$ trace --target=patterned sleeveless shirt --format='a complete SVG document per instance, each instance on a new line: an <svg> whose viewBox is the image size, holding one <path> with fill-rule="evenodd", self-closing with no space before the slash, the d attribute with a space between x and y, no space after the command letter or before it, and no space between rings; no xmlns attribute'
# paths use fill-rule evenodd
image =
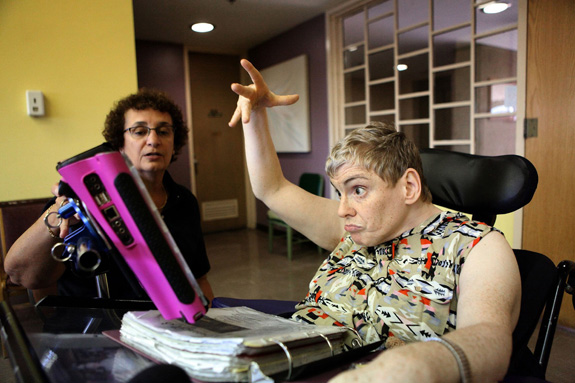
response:
<svg viewBox="0 0 575 383"><path fill-rule="evenodd" d="M346 235L320 267L310 283L308 295L296 307L297 311L291 319L319 325L334 325L354 328L367 343L384 340L389 336L394 336L406 342L425 339L434 336L439 336L455 328L459 279L462 267L471 249L487 234L496 229L483 223L469 220L465 215L448 212L443 212L389 242L373 247L360 246L353 241L350 235Z"/></svg>

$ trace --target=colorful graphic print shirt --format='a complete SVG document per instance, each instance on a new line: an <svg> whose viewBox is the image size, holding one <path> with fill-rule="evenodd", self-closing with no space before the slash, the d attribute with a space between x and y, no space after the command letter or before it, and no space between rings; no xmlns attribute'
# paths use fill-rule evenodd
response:
<svg viewBox="0 0 575 383"><path fill-rule="evenodd" d="M319 325L336 325L354 328L368 344L394 336L406 342L425 339L434 336L439 336L456 328L456 313L459 279L462 267L471 249L487 234L496 229L485 224L474 221L459 213L443 212L415 228L390 241L374 247L360 246L353 241L350 235L346 235L338 246L323 263L310 283L309 294L296 306L297 312L291 317L296 320Z"/></svg>

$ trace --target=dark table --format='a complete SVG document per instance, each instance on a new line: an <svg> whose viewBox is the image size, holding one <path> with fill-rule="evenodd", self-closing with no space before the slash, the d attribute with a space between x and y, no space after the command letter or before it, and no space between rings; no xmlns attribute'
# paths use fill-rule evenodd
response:
<svg viewBox="0 0 575 383"><path fill-rule="evenodd" d="M119 301L66 297L47 297L34 307L29 306L13 308L6 302L0 302L0 323L2 327L2 335L17 382L28 382L77 383L81 382L100 383L109 382L152 381L156 380L138 380L137 374L146 370L150 371L156 364L148 359L102 334L104 331L120 329L121 317L128 311L139 311L156 309L152 302L144 301ZM348 366L340 360L335 360L320 366L311 366L305 370L294 371L296 381L324 382ZM281 374L276 379L281 382L286 377ZM144 377L151 375L144 372Z"/></svg>
<svg viewBox="0 0 575 383"><path fill-rule="evenodd" d="M125 348L102 334L104 330L119 329L123 314L130 310L148 310L154 308L151 302L94 300L56 297L48 297L36 306L19 306L15 309L5 302L0 302L0 317L2 328L2 337L17 381L26 382L126 382L139 372L151 366L153 362Z"/></svg>
<svg viewBox="0 0 575 383"><path fill-rule="evenodd" d="M128 311L140 311L156 309L151 301L122 301L65 297L47 297L35 306L18 306L15 310L6 301L0 302L0 328L3 342L13 367L14 374L17 382L76 383L85 382L96 383L121 382L134 383L158 381L158 373L172 374L173 371L156 369L159 365L102 334L103 331L120 329L122 316ZM366 354L359 352L355 354L351 351L344 358L336 359L315 365L308 366L303 370L294 371L294 382L327 382L330 378L352 366L354 361L361 363L373 359L377 353ZM507 377L504 383L544 383L545 381L533 378L519 377ZM284 375L275 377L278 381L286 380ZM169 376L163 375L161 381L168 381Z"/></svg>

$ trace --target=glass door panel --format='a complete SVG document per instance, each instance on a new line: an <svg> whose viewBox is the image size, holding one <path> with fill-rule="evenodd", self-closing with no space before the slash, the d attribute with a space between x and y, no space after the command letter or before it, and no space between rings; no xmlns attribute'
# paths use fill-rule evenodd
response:
<svg viewBox="0 0 575 383"><path fill-rule="evenodd" d="M434 73L434 104L449 103L463 101L469 101L471 96L470 75L470 67L466 66L461 68L450 70L439 71Z"/></svg>
<svg viewBox="0 0 575 383"><path fill-rule="evenodd" d="M353 15L347 17L343 19L343 40L344 46L348 46L354 44L364 41L364 15L362 11Z"/></svg>
<svg viewBox="0 0 575 383"><path fill-rule="evenodd" d="M490 117L488 118L478 118L475 122L475 146L477 154L486 155L494 155L515 154L516 122L514 117Z"/></svg>
<svg viewBox="0 0 575 383"><path fill-rule="evenodd" d="M429 124L415 124L413 125L402 125L401 129L405 134L408 138L412 139L418 148L430 148L429 137Z"/></svg>
<svg viewBox="0 0 575 383"><path fill-rule="evenodd" d="M433 35L433 63L434 67L438 67L443 66L470 61L471 45L471 27L466 27L439 34Z"/></svg>
<svg viewBox="0 0 575 383"><path fill-rule="evenodd" d="M427 25L417 28L398 34L398 53L403 54L427 48L429 44L428 39L429 33L429 29Z"/></svg>
<svg viewBox="0 0 575 383"><path fill-rule="evenodd" d="M436 31L451 27L457 25L470 22L471 18L471 4L469 1L455 0L433 0L433 30Z"/></svg>
<svg viewBox="0 0 575 383"><path fill-rule="evenodd" d="M366 97L365 86L365 69L361 69L355 71L349 72L345 74L345 80L344 84L345 88L345 103L351 103L361 101L365 101Z"/></svg>
<svg viewBox="0 0 575 383"><path fill-rule="evenodd" d="M515 81L511 83L503 83L477 87L475 90L475 112L478 113L505 114L510 113L515 113L517 109L517 85Z"/></svg>
<svg viewBox="0 0 575 383"><path fill-rule="evenodd" d="M429 77L428 58L428 54L419 55L410 57L400 60L400 64L404 64L408 67L404 70L399 72L399 92L401 95L411 93L425 91L429 91Z"/></svg>
<svg viewBox="0 0 575 383"><path fill-rule="evenodd" d="M387 49L389 50L380 51L369 55L368 61L369 69L369 73L370 81L388 78L393 78L395 73L394 62L394 56L393 49Z"/></svg>
<svg viewBox="0 0 575 383"><path fill-rule="evenodd" d="M429 97L425 96L417 97L402 99L399 101L400 111L399 120L414 120L425 119L429 118Z"/></svg>
<svg viewBox="0 0 575 383"><path fill-rule="evenodd" d="M498 30L503 28L516 27L518 18L518 0L505 0L505 3L509 4L509 8L502 12L493 14L484 13L484 7L481 5L475 9L476 25L476 34L480 35L491 31Z"/></svg>
<svg viewBox="0 0 575 383"><path fill-rule="evenodd" d="M443 108L435 110L434 123L435 128L434 131L434 140L470 140L470 108L465 106L466 107Z"/></svg>
<svg viewBox="0 0 575 383"><path fill-rule="evenodd" d="M505 32L478 39L475 45L475 66L476 70L475 77L475 81L478 82L515 77L517 74L517 30L511 30Z"/></svg>
<svg viewBox="0 0 575 383"><path fill-rule="evenodd" d="M374 85L370 85L370 112L379 111L392 110L395 108L394 85L393 81Z"/></svg>
<svg viewBox="0 0 575 383"><path fill-rule="evenodd" d="M368 45L369 49L372 49L389 45L393 44L394 40L394 21L392 16L389 16L370 23L369 22L368 29Z"/></svg>
<svg viewBox="0 0 575 383"><path fill-rule="evenodd" d="M351 46L344 50L344 69L352 68L353 67L363 65L365 61L364 56L365 58L364 49L363 43L358 45Z"/></svg>
<svg viewBox="0 0 575 383"><path fill-rule="evenodd" d="M429 18L429 11L427 1L417 0L402 0L397 2L398 10L397 8L398 20L398 29L403 29L410 26L419 24L424 22L428 22Z"/></svg>

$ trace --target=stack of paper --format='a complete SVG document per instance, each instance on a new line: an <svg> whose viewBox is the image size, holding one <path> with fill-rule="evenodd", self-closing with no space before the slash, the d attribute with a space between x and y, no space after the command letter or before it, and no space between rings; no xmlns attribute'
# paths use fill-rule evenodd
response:
<svg viewBox="0 0 575 383"><path fill-rule="evenodd" d="M159 362L174 364L184 368L191 377L205 381L224 382L242 382L249 381L254 368L259 370L268 376L293 369L344 351L344 337L349 330L339 327L317 326L300 323L287 319L263 313L244 307L210 309L205 317L193 324L189 324L179 320L165 320L158 311L130 312L124 316L120 332L121 341ZM250 367L253 361L258 366Z"/></svg>

